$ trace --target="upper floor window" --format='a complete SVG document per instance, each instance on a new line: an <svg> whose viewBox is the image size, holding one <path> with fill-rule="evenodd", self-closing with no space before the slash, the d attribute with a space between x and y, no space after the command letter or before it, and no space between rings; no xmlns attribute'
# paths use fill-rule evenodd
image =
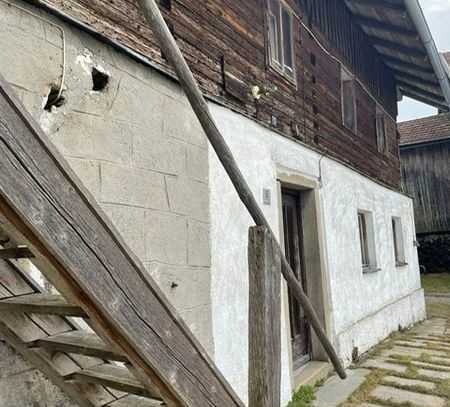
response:
<svg viewBox="0 0 450 407"><path fill-rule="evenodd" d="M402 225L401 218L397 217L393 217L392 220L393 239L394 243L394 249L396 265L401 266L406 264L403 235L403 230Z"/></svg>
<svg viewBox="0 0 450 407"><path fill-rule="evenodd" d="M293 33L293 13L291 9L280 0L268 0L268 12L269 34L269 52L270 62L273 67L292 78L293 80L295 78Z"/></svg>
<svg viewBox="0 0 450 407"><path fill-rule="evenodd" d="M376 112L376 129L377 143L377 147L379 152L384 154L386 151L387 146L386 131L386 127L385 114L384 112L379 105L377 105Z"/></svg>
<svg viewBox="0 0 450 407"><path fill-rule="evenodd" d="M357 129L357 116L356 103L355 86L355 82L353 76L346 70L343 67L341 70L341 88L342 110L342 114L343 122L344 126L356 133Z"/></svg>

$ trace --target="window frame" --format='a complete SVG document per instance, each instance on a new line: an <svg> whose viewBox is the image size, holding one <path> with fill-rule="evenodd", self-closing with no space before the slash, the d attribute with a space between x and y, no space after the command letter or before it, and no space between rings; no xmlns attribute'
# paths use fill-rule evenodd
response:
<svg viewBox="0 0 450 407"><path fill-rule="evenodd" d="M296 60L294 32L294 18L295 14L292 8L283 0L266 0L267 16L267 46L268 66L288 80L296 85L297 84L296 67ZM290 22L290 48L292 60L292 67L286 65L284 37L283 16L283 12L285 9L288 13ZM272 42L272 18L274 18L276 27L275 34L276 47L279 48L278 54L281 56L281 61L278 61L274 49L274 44ZM276 2L279 10L278 16L272 12L271 2Z"/></svg>
<svg viewBox="0 0 450 407"><path fill-rule="evenodd" d="M392 216L392 228L393 242L394 256L396 267L401 267L407 265L406 259L404 234L403 225L401 217L397 216Z"/></svg>
<svg viewBox="0 0 450 407"><path fill-rule="evenodd" d="M387 130L386 115L385 113L378 103L377 102L376 111L376 116L375 120L376 134L377 148L378 152L382 154L386 154L388 150L387 141ZM380 117L382 119L383 133L383 148L381 148L380 135L380 129L379 125L380 121L379 122Z"/></svg>
<svg viewBox="0 0 450 407"><path fill-rule="evenodd" d="M371 273L379 271L377 267L376 249L373 216L372 212L362 210L358 210L357 214L358 232L360 247L361 262L363 274Z"/></svg>
<svg viewBox="0 0 450 407"><path fill-rule="evenodd" d="M345 68L341 65L341 105L342 123L345 128L357 135L358 129L358 114L357 110L356 89L356 85L355 87L356 82L354 76ZM348 127L345 118L346 117L345 112L346 112L345 108L344 97L344 82L351 82L351 93L353 101L352 106L353 107L354 123L353 127Z"/></svg>

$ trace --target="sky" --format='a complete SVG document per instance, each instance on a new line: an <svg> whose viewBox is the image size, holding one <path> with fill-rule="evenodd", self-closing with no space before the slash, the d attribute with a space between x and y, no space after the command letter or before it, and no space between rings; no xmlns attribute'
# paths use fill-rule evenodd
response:
<svg viewBox="0 0 450 407"><path fill-rule="evenodd" d="M450 0L419 0L422 7L429 26L433 35L439 51L450 51ZM434 108L408 98L404 97L404 99L399 105L399 121L411 120L436 114L437 111Z"/></svg>

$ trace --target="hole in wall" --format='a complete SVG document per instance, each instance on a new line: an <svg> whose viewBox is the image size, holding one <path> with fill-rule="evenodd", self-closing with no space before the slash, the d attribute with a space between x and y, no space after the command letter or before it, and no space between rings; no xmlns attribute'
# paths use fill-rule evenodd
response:
<svg viewBox="0 0 450 407"><path fill-rule="evenodd" d="M59 86L53 85L52 85L48 95L46 103L44 107L44 110L48 111L52 111L52 107L56 107L57 108L62 106L65 102L65 98L62 93L60 96L60 90Z"/></svg>
<svg viewBox="0 0 450 407"><path fill-rule="evenodd" d="M313 112L316 116L319 112L319 110L317 106L317 105L313 105Z"/></svg>
<svg viewBox="0 0 450 407"><path fill-rule="evenodd" d="M316 58L315 54L311 53L310 56L311 65L314 66L316 65Z"/></svg>
<svg viewBox="0 0 450 407"><path fill-rule="evenodd" d="M171 0L160 0L159 2L162 7L169 11L171 11L172 7L172 3Z"/></svg>
<svg viewBox="0 0 450 407"><path fill-rule="evenodd" d="M109 75L101 71L94 67L92 70L92 77L93 85L92 90L95 91L103 91L107 86L109 82Z"/></svg>
<svg viewBox="0 0 450 407"><path fill-rule="evenodd" d="M317 80L315 76L313 75L311 79L312 83L315 84L316 84Z"/></svg>

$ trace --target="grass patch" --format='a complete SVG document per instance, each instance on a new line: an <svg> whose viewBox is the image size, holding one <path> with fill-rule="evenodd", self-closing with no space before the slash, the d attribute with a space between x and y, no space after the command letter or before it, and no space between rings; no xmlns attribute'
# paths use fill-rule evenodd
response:
<svg viewBox="0 0 450 407"><path fill-rule="evenodd" d="M338 407L352 407L365 402L370 399L370 393L382 382L384 377L388 374L388 372L380 369L375 369L368 374L364 383L352 394L348 400Z"/></svg>
<svg viewBox="0 0 450 407"><path fill-rule="evenodd" d="M291 401L288 403L287 407L311 407L312 403L315 399L314 391L314 387L312 386L301 386L298 390L293 396Z"/></svg>
<svg viewBox="0 0 450 407"><path fill-rule="evenodd" d="M421 276L422 285L426 293L450 293L450 273L443 273L441 274L426 274Z"/></svg>

